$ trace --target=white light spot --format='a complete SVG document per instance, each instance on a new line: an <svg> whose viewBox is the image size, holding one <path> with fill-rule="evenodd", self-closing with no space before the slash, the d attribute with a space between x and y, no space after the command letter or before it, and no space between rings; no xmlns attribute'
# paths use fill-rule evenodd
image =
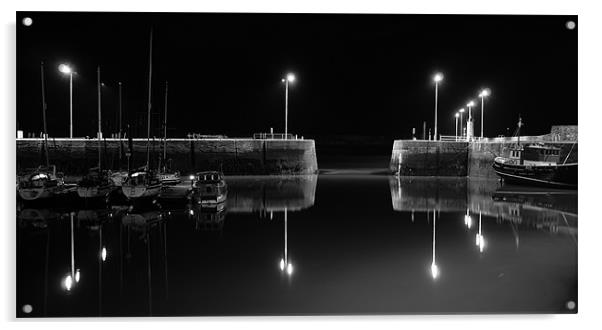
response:
<svg viewBox="0 0 602 330"><path fill-rule="evenodd" d="M575 309L576 305L577 304L573 301L568 301L566 304L567 309L571 310Z"/></svg>
<svg viewBox="0 0 602 330"><path fill-rule="evenodd" d="M25 305L23 305L22 308L23 312L27 314L31 313L33 309L31 305L27 304Z"/></svg>
<svg viewBox="0 0 602 330"><path fill-rule="evenodd" d="M27 26L31 26L33 22L33 21L30 17L26 17L22 19L22 21L23 25Z"/></svg>
<svg viewBox="0 0 602 330"><path fill-rule="evenodd" d="M566 28L570 30L572 30L576 27L576 23L573 21L567 21L566 24Z"/></svg>

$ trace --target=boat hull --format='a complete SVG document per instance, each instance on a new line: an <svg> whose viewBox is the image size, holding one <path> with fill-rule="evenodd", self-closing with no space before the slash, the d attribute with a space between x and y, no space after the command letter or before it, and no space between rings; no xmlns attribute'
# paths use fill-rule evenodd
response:
<svg viewBox="0 0 602 330"><path fill-rule="evenodd" d="M20 188L18 191L20 197L24 200L28 201L41 200L45 200L50 198L55 195L55 188L41 187L37 187L33 188Z"/></svg>
<svg viewBox="0 0 602 330"><path fill-rule="evenodd" d="M538 165L525 165L505 163L500 157L494 159L493 168L497 175L504 180L504 182L521 185L536 186L550 187L568 189L577 189L577 180L578 164Z"/></svg>
<svg viewBox="0 0 602 330"><path fill-rule="evenodd" d="M108 196L115 187L110 185L109 185L104 186L81 187L77 187L77 193L80 198L104 198L108 197Z"/></svg>
<svg viewBox="0 0 602 330"><path fill-rule="evenodd" d="M152 185L146 186L148 185L128 185L126 184L122 186L122 191L124 195L129 199L155 198L159 196L161 191L161 184Z"/></svg>

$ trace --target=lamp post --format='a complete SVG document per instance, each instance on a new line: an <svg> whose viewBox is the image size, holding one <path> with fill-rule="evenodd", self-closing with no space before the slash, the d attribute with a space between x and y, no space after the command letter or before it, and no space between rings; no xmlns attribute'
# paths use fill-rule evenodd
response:
<svg viewBox="0 0 602 330"><path fill-rule="evenodd" d="M483 139L483 130L484 112L484 98L490 95L490 91L488 88L484 88L479 94L479 96L481 99L481 139Z"/></svg>
<svg viewBox="0 0 602 330"><path fill-rule="evenodd" d="M70 75L69 76L70 87L69 90L69 98L70 120L69 137L73 139L73 73L74 73L70 66L69 66L65 64L60 64L58 68L61 73Z"/></svg>
<svg viewBox="0 0 602 330"><path fill-rule="evenodd" d="M456 112L454 116L455 118L455 141L459 140L458 139L458 119L460 114L458 113L460 112Z"/></svg>
<svg viewBox="0 0 602 330"><path fill-rule="evenodd" d="M433 140L437 141L438 131L438 123L437 119L438 105L438 89L439 81L440 83L443 79L443 74L441 73L437 73L433 76L433 80L435 83L435 114L434 127L434 131Z"/></svg>
<svg viewBox="0 0 602 330"><path fill-rule="evenodd" d="M458 111L460 114L460 136L463 137L464 135L463 117L463 112L464 114L465 110L466 109L462 108Z"/></svg>
<svg viewBox="0 0 602 330"><path fill-rule="evenodd" d="M473 121L471 113L471 110L474 105L474 101L470 100L467 104L466 106L468 107L468 113L467 128L466 126L467 131L466 135L467 139L467 141L470 141L472 138L474 134L474 130Z"/></svg>
<svg viewBox="0 0 602 330"><path fill-rule="evenodd" d="M295 78L294 74L290 73L288 73L285 78L282 78L282 82L286 83L285 84L285 139L287 139L288 133L288 95L289 83L293 83L295 79Z"/></svg>

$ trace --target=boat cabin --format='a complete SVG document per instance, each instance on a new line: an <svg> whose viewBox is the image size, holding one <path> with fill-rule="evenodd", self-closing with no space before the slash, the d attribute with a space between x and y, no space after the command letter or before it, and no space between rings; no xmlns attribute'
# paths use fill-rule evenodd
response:
<svg viewBox="0 0 602 330"><path fill-rule="evenodd" d="M200 183L215 183L219 182L223 180L223 175L221 172L213 171L206 171L204 172L199 172L195 174L195 179Z"/></svg>
<svg viewBox="0 0 602 330"><path fill-rule="evenodd" d="M516 161L520 164L529 165L555 165L559 162L560 158L560 148L551 146L547 146L540 144L535 144L513 149L511 148L509 158Z"/></svg>

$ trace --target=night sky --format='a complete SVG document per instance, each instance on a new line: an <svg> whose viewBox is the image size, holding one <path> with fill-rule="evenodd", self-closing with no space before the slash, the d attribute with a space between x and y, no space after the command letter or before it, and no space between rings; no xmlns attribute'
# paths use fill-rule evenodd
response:
<svg viewBox="0 0 602 330"><path fill-rule="evenodd" d="M74 79L74 135L94 137L97 123L96 66L101 65L101 79L106 85L103 89L103 130L105 134L117 131L118 81L123 82L123 123L132 123L134 135L145 136L145 126L147 102L149 31L154 28L153 78L152 85L153 125L158 135L164 104L164 81L169 81L168 127L170 137L183 137L190 132L246 137L257 132L284 131L284 84L280 81L287 71L294 72L297 79L290 89L289 110L289 132L315 138L336 135L373 136L388 139L410 137L413 126L420 135L423 120L432 128L434 120L434 86L431 79L434 72L441 71L446 76L439 90L439 130L441 134L454 135L453 114L471 98L476 100L480 87L489 87L493 93L485 102L485 136L495 136L514 131L519 113L525 122L524 133L529 135L548 134L551 125L577 124L577 28L570 30L565 25L568 20L578 21L576 16L508 16L320 14L32 13L18 12L17 17L17 128L40 132L42 127L41 104L40 62L45 61L49 136L68 136L69 107L69 79L58 72L58 64L70 63L78 73ZM475 134L480 135L480 103L475 114ZM33 25L26 27L19 23L26 16L33 18Z"/></svg>

